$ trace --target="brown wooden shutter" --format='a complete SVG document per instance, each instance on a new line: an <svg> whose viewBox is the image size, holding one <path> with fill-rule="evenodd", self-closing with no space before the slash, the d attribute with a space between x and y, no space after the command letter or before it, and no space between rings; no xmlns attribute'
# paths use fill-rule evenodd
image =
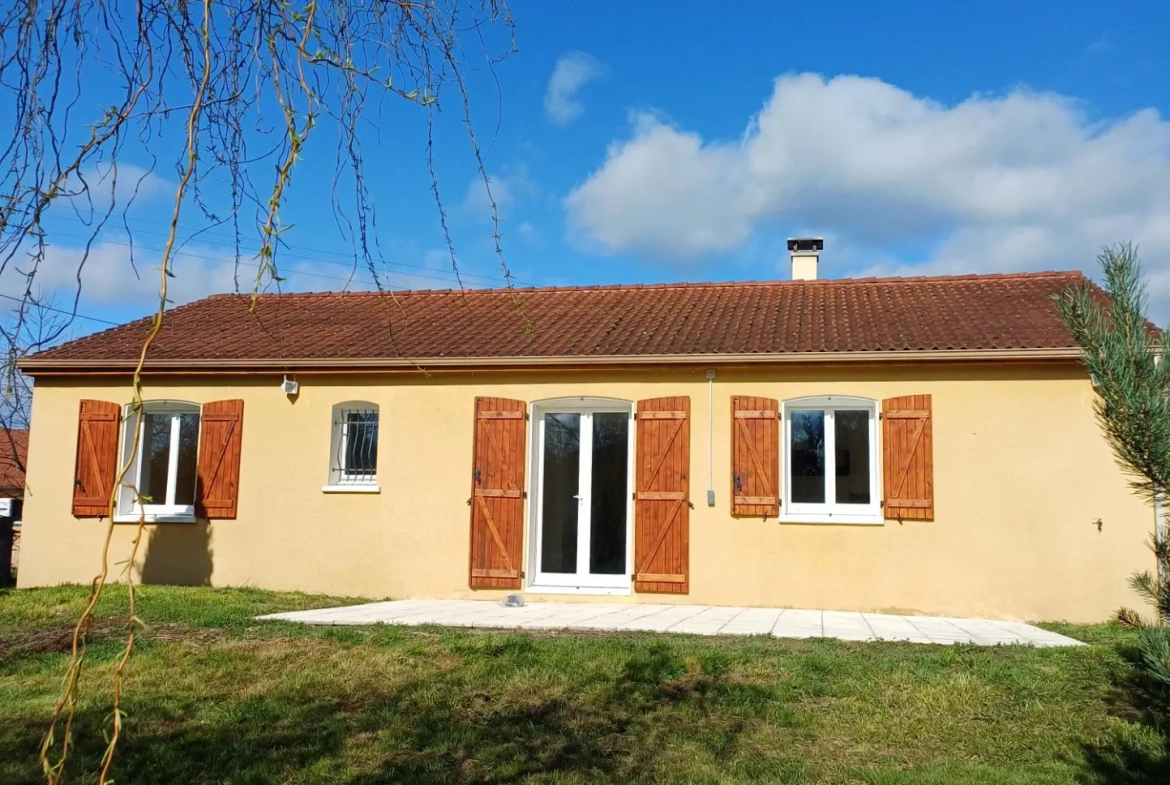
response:
<svg viewBox="0 0 1170 785"><path fill-rule="evenodd" d="M930 395L915 395L884 400L882 405L883 437L884 516L889 519L934 519L932 439L932 404Z"/></svg>
<svg viewBox="0 0 1170 785"><path fill-rule="evenodd" d="M665 397L639 401L637 405L635 503L635 590L640 592L689 593L689 471L690 397Z"/></svg>
<svg viewBox="0 0 1170 785"><path fill-rule="evenodd" d="M482 397L476 399L472 479L470 554L470 588L521 588L523 561L524 485L526 459L526 403L518 400Z"/></svg>
<svg viewBox="0 0 1170 785"><path fill-rule="evenodd" d="M237 515L237 506L242 436L242 419L244 404L243 400L225 400L206 403L202 405L198 465L197 513L201 517L223 519L234 519Z"/></svg>
<svg viewBox="0 0 1170 785"><path fill-rule="evenodd" d="M732 451L731 470L732 514L739 516L779 517L779 402L773 399L745 396L732 396Z"/></svg>
<svg viewBox="0 0 1170 785"><path fill-rule="evenodd" d="M82 400L80 404L77 448L73 494L72 513L78 517L103 517L110 514L111 496L117 473L118 434L121 408L117 403L94 400Z"/></svg>

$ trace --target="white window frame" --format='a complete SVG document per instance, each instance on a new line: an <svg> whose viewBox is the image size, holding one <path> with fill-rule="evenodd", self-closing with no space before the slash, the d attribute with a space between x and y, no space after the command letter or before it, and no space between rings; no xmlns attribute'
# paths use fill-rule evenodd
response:
<svg viewBox="0 0 1170 785"><path fill-rule="evenodd" d="M349 437L349 415L353 413L373 413L377 419L377 436L374 447L376 461L379 457L381 437L381 423L380 408L377 404L367 401L348 401L334 405L331 414L329 468L329 482L321 489L327 493L380 493L380 487L376 470L374 474L348 472L345 464L347 441Z"/></svg>
<svg viewBox="0 0 1170 785"><path fill-rule="evenodd" d="M830 395L787 400L782 403L783 446L781 459L782 479L782 497L781 522L802 523L883 524L884 518L881 506L882 493L880 482L882 476L878 401L862 397ZM836 451L833 413L838 410L855 410L866 409L870 415L869 449L870 503L863 505L835 503L836 483ZM823 411L825 415L825 504L795 503L791 502L791 412L803 410Z"/></svg>
<svg viewBox="0 0 1170 785"><path fill-rule="evenodd" d="M536 594L570 594L600 596L627 596L631 594L635 538L634 521L635 510L634 503L636 444L635 401L591 396L577 396L536 401L530 405L529 450L529 470L526 474L527 514L526 530L527 568L524 590ZM587 569L591 533L588 526L578 528L578 571L574 574L546 574L539 568L543 536L542 492L544 481L543 453L544 435L544 416L551 413L593 414L598 413L626 413L630 418L628 437L627 486L629 493L626 516L626 570L620 575L592 575ZM583 429L588 435L583 435L582 462L592 459L592 429ZM579 511L580 520L588 521L589 510ZM584 438L590 439L587 459ZM591 479L591 463L587 469Z"/></svg>
<svg viewBox="0 0 1170 785"><path fill-rule="evenodd" d="M196 467L201 446L201 405L182 401L157 400L144 402L140 413L132 403L123 408L123 421L120 427L121 453L123 463L129 459L129 451L134 445L135 434L131 431L136 425L138 432L136 453L118 492L116 522L138 522L144 520L149 523L173 522L178 523L191 523L196 521L195 504L175 504L180 433L180 414L200 414L200 427L196 435ZM142 455L146 440L144 432L146 414L172 414L168 471L167 499L161 503L140 504L134 488L141 489Z"/></svg>

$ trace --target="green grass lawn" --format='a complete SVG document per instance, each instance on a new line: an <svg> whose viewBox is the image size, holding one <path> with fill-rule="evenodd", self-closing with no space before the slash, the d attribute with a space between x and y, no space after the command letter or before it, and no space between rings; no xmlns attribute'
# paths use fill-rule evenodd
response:
<svg viewBox="0 0 1170 785"><path fill-rule="evenodd" d="M126 691L127 731L113 772L117 783L522 783L949 783L1170 783L1170 760L1164 740L1146 720L1125 659L1133 633L1117 626L1052 626L1094 645L1075 649L989 648L637 634L476 633L430 628L318 628L250 620L254 614L343 603L345 599L257 591L147 587L140 595L140 615L149 625L132 663ZM38 783L37 749L66 664L70 625L82 606L83 588L0 591L0 784ZM101 750L112 665L118 653L124 589L113 588L99 610L68 781L93 782Z"/></svg>

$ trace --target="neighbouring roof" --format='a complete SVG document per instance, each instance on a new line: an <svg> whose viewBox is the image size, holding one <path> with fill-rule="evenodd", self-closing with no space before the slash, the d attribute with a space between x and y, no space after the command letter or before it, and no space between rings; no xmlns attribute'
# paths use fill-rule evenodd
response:
<svg viewBox="0 0 1170 785"><path fill-rule="evenodd" d="M16 496L22 498L25 481L25 469L27 460L28 430L6 430L0 427L0 490L4 491L3 495L11 497Z"/></svg>
<svg viewBox="0 0 1170 785"><path fill-rule="evenodd" d="M147 367L157 370L192 368L299 368L452 365L474 366L549 362L748 361L972 356L1076 357L1076 348L1054 309L1051 296L1069 287L1089 283L1080 272L1039 273L938 277L472 290L413 291L390 294L363 293L264 294L256 297L222 294L169 310L149 353ZM26 373L98 371L134 367L152 320L143 319L43 351L20 363Z"/></svg>

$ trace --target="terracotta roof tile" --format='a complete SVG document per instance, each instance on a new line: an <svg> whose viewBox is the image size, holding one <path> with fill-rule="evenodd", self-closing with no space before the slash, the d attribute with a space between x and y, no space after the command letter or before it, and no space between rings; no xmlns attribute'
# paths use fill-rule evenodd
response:
<svg viewBox="0 0 1170 785"><path fill-rule="evenodd" d="M1052 306L1053 293L1088 282L1079 272L1047 272L1030 274L806 281L609 286L502 290L421 290L385 295L373 293L331 293L259 295L254 306L249 296L218 295L170 310L149 355L150 363L193 361L364 360L659 356L841 353L1075 348ZM26 367L33 371L63 360L72 363L136 360L151 320L143 319L38 353Z"/></svg>
<svg viewBox="0 0 1170 785"><path fill-rule="evenodd" d="M28 430L8 430L0 429L0 487L4 492L4 496L14 496L22 499L25 482L25 469L27 461L28 435Z"/></svg>

